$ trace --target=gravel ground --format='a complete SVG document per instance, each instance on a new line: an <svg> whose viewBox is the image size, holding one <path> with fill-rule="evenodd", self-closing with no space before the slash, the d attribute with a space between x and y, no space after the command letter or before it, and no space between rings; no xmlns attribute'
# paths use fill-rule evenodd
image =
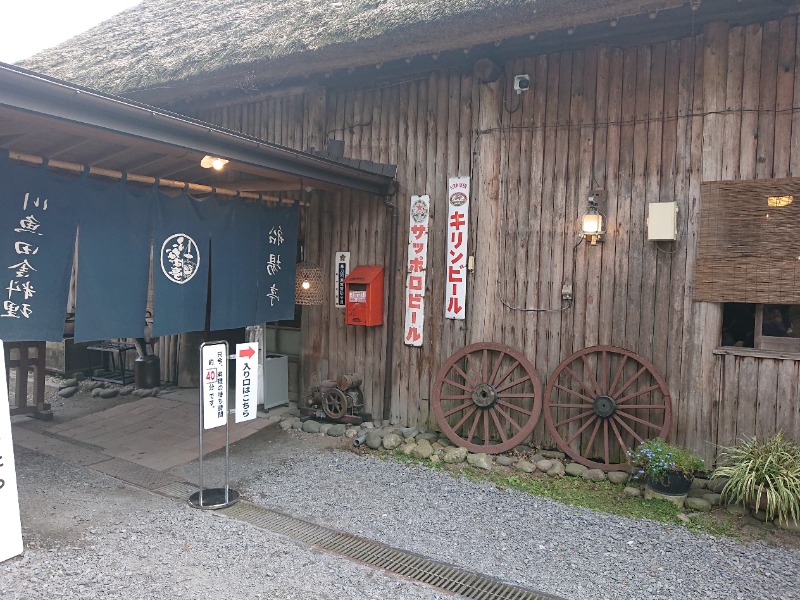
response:
<svg viewBox="0 0 800 600"><path fill-rule="evenodd" d="M794 600L800 597L800 551L693 534L682 527L599 514L410 464L402 464L352 453L347 440L288 431L273 426L231 447L231 483L245 498L264 506L572 600L705 598ZM306 547L289 539L127 485L83 467L78 467L17 447L17 459L26 554L0 565L0 597L4 599L75 598L161 599L211 597L289 599L439 599L453 596ZM221 452L206 461L206 485L218 485L222 467ZM188 481L197 480L197 463L170 470ZM90 409L78 403L71 407L78 412Z"/></svg>
<svg viewBox="0 0 800 600"><path fill-rule="evenodd" d="M149 600L187 598L364 600L398 598L442 600L451 596L309 548L288 539L209 512L195 510L183 503L121 484L117 480L17 447L17 462L26 552L23 556L0 564L0 596L3 600L78 599L112 598Z"/></svg>
<svg viewBox="0 0 800 600"><path fill-rule="evenodd" d="M320 440L320 436L291 432L282 434L295 440L279 451L272 442L241 452L232 460L232 475L240 491L255 503L491 575L500 579L573 600L709 598L720 599L796 599L800 597L800 550L778 548L760 543L744 544L660 523L601 514L450 475L418 465L381 460L343 450L308 448L309 440Z"/></svg>

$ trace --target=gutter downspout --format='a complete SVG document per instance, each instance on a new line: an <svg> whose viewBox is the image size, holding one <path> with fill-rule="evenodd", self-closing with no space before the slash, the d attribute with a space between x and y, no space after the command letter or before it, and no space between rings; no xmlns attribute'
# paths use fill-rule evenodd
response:
<svg viewBox="0 0 800 600"><path fill-rule="evenodd" d="M393 353L394 331L392 318L395 311L396 289L397 253L398 218L398 204L389 201L397 194L399 186L395 180L392 192L384 197L384 205L391 210L389 252L389 274L387 304L387 318L388 324L386 336L385 378L383 400L383 420L391 420L391 403L393 379Z"/></svg>

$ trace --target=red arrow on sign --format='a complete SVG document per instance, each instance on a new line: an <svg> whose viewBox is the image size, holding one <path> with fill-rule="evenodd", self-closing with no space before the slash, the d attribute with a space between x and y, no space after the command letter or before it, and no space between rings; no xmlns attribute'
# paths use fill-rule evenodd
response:
<svg viewBox="0 0 800 600"><path fill-rule="evenodd" d="M239 356L242 357L249 358L247 359L252 358L255 353L255 350L251 347L248 346L246 349L243 349L239 351Z"/></svg>

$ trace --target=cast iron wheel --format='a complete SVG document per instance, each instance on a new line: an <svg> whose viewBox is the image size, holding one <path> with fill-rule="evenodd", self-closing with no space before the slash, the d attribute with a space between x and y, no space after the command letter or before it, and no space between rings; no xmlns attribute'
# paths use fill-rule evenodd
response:
<svg viewBox="0 0 800 600"><path fill-rule="evenodd" d="M616 470L618 464L626 462L626 450L649 438L667 436L671 420L671 408L669 392L663 377L648 360L628 350L612 346L594 346L574 353L562 362L548 380L544 398L544 417L548 430L559 448L574 460L590 468L597 468L607 471Z"/></svg>
<svg viewBox="0 0 800 600"><path fill-rule="evenodd" d="M441 430L454 443L476 453L500 453L511 449L523 442L531 433L541 412L542 385L531 363L519 352L506 345L486 342L473 344L452 355L440 369L434 381L432 393L432 407Z"/></svg>
<svg viewBox="0 0 800 600"><path fill-rule="evenodd" d="M324 395L322 405L324 411L327 416L332 419L341 419L346 413L348 404L346 395L338 388L331 389Z"/></svg>

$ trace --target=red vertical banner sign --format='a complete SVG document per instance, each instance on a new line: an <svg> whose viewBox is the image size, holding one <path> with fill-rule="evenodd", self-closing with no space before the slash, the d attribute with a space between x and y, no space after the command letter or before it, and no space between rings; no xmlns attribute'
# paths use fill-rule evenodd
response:
<svg viewBox="0 0 800 600"><path fill-rule="evenodd" d="M470 183L469 177L453 177L448 179L448 204L447 239L445 301L445 318L465 320L466 279L467 268L467 247L469 220L469 205Z"/></svg>
<svg viewBox="0 0 800 600"><path fill-rule="evenodd" d="M423 343L424 315L424 299L426 283L427 255L429 224L430 199L427 194L423 196L412 196L411 202L408 252L407 279L405 298L405 324L404 341L406 345L420 347Z"/></svg>

